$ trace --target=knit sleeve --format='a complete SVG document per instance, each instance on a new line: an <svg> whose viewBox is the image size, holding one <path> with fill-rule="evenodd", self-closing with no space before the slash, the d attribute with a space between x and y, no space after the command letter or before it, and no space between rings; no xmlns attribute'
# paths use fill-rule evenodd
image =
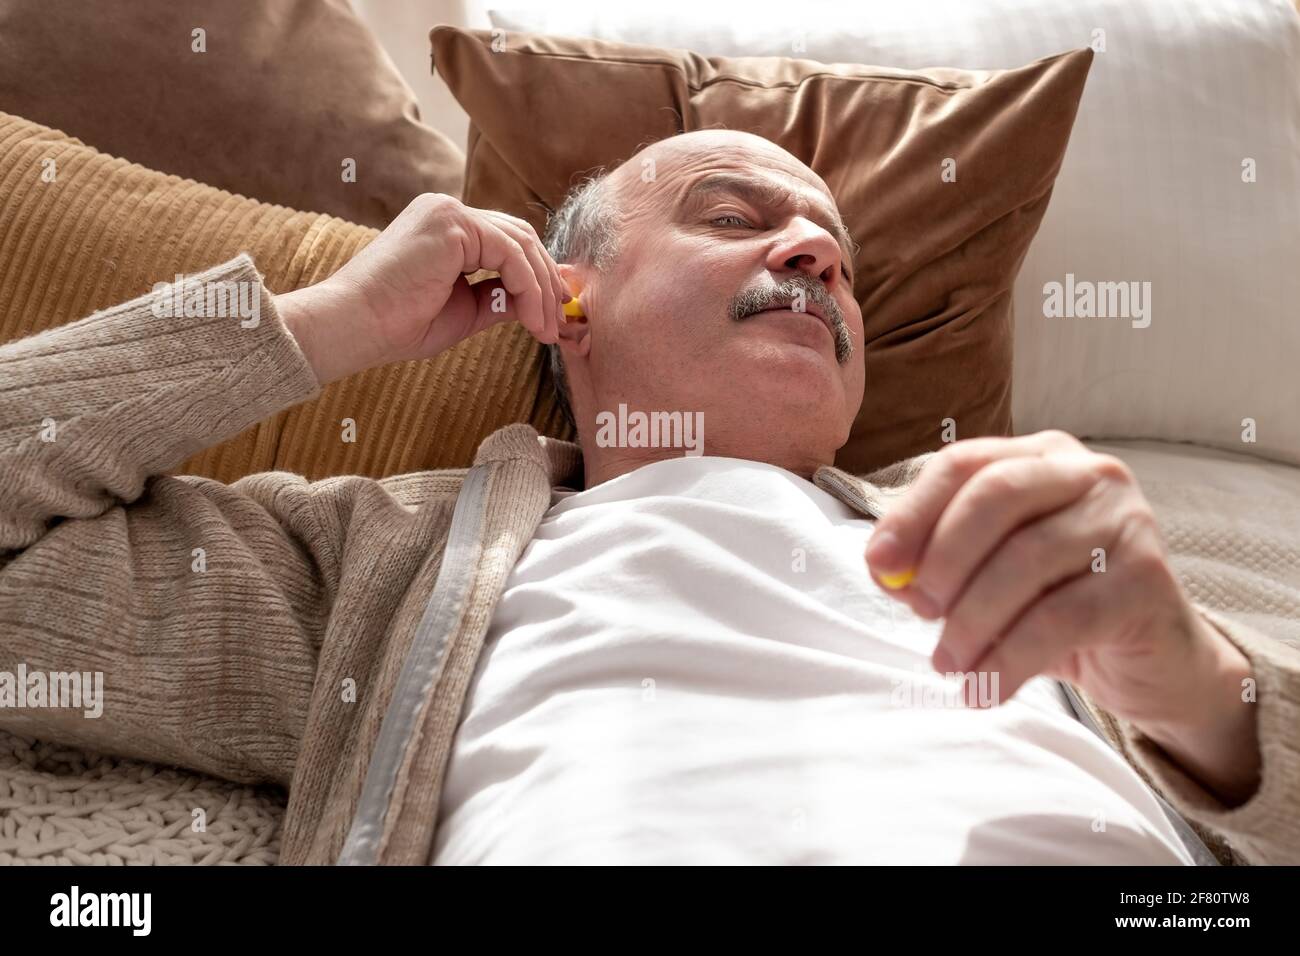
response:
<svg viewBox="0 0 1300 956"><path fill-rule="evenodd" d="M106 311L0 347L0 551L21 548L38 539L54 519L94 517L116 504L134 501L142 494L147 478L173 468L194 453L233 436L270 415L313 396L319 387L311 366L278 317L270 294L247 254Z"/></svg>
<svg viewBox="0 0 1300 956"><path fill-rule="evenodd" d="M1176 765L1161 747L1127 721L1119 722L1122 749L1149 775L1153 783L1178 811L1189 819L1228 839L1235 853L1246 863L1300 865L1300 649L1262 635L1213 611L1198 607L1204 617L1239 648L1250 662L1253 684L1242 687L1242 706L1253 707L1262 762L1259 789L1245 802L1232 808L1224 804Z"/></svg>
<svg viewBox="0 0 1300 956"><path fill-rule="evenodd" d="M279 318L252 262L245 255L182 283L57 329L0 347L0 726L15 733L204 771L238 781L289 784L312 694L356 482L312 483L288 474L255 475L228 486L206 479L162 476L190 455L312 395L319 388L309 364ZM212 288L227 296L225 307L208 295Z"/></svg>

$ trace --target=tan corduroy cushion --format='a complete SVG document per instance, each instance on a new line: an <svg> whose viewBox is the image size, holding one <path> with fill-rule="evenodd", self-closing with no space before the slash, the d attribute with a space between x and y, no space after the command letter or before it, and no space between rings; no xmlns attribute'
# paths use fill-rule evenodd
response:
<svg viewBox="0 0 1300 956"><path fill-rule="evenodd" d="M471 205L498 208L540 225L579 175L627 159L642 144L684 131L721 127L754 132L787 149L825 179L857 244L855 291L865 324L866 394L849 440L835 464L860 473L939 447L950 417L959 438L1011 433L1012 289L1017 271L1047 207L1092 59L1092 50L1076 50L1014 69L988 72L947 69L912 71L774 57L704 57L687 51L565 37L438 28L431 32L435 66L471 119L463 200ZM948 160L955 162L955 180L942 176Z"/></svg>
<svg viewBox="0 0 1300 956"><path fill-rule="evenodd" d="M0 112L0 341L7 341L74 320L135 297L178 274L193 273L248 251L274 293L319 282L336 270L375 236L377 231L328 216L264 204L105 155L64 134ZM550 432L562 431L553 401L539 390L544 351L519 325L495 326L436 359L373 369L329 386L317 400L299 406L191 459L179 471L230 481L249 473L281 468L314 477L342 474L381 476L428 468L468 466L481 439L506 423L524 421ZM355 421L355 443L343 442L343 419Z"/></svg>

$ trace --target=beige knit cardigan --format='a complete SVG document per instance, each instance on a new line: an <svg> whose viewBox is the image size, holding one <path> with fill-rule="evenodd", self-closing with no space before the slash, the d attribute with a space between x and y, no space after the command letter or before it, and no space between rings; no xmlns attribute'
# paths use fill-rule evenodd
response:
<svg viewBox="0 0 1300 956"><path fill-rule="evenodd" d="M189 456L317 393L318 382L246 255L187 281L258 283L262 316L254 328L230 317L159 318L151 295L0 348L0 670L104 672L103 716L50 708L0 709L0 727L58 742L195 769L243 783L271 782L288 787L281 863L426 863L430 859L445 768L483 638L504 582L560 485L581 487L581 458L576 445L541 438L526 424L504 427L481 444L474 467L382 478L337 477L315 482L287 473L255 474L231 484L165 474ZM1202 612L1249 657L1258 686L1257 721L1263 756L1262 785L1246 804L1228 809L1183 773L1141 732L1084 701L1112 744L1194 825L1224 862L1300 863L1300 653L1214 613ZM864 480L827 466L817 472L815 482L869 516L879 516L919 467L914 459ZM435 593L449 536L469 545L475 560L445 571L461 578L460 600L439 602ZM399 683L410 657L431 662L414 699ZM481 507L459 514L457 498L472 485Z"/></svg>

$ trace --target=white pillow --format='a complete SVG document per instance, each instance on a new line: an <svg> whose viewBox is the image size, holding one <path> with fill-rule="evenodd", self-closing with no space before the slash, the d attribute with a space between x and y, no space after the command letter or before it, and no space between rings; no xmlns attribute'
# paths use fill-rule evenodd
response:
<svg viewBox="0 0 1300 956"><path fill-rule="evenodd" d="M598 2L489 12L494 25L509 30L584 36L694 50L705 55L773 55L914 69L935 66L977 69L1011 68L1071 48L1093 45L1096 56L1053 198L1015 286L1014 420L1018 433L1059 426L1083 437L1191 441L1300 464L1300 115L1300 20L1291 0L914 0L910 3L761 5L664 4L622 9ZM1128 317L1047 317L1051 282L1062 286L1051 304L1063 299L1068 284L1081 308L1090 283L1139 283L1129 291L1151 291L1128 302ZM1120 287L1100 288L1107 306L1123 311Z"/></svg>

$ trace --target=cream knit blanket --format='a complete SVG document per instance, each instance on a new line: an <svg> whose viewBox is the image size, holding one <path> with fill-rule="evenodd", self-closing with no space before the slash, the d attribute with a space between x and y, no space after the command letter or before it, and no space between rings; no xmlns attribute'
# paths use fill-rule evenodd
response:
<svg viewBox="0 0 1300 956"><path fill-rule="evenodd" d="M284 810L284 794L274 789L242 786L182 770L161 768L150 764L89 754L80 750L39 742L0 730L0 865L67 864L90 865L234 864L273 865L279 856L279 829Z"/></svg>

